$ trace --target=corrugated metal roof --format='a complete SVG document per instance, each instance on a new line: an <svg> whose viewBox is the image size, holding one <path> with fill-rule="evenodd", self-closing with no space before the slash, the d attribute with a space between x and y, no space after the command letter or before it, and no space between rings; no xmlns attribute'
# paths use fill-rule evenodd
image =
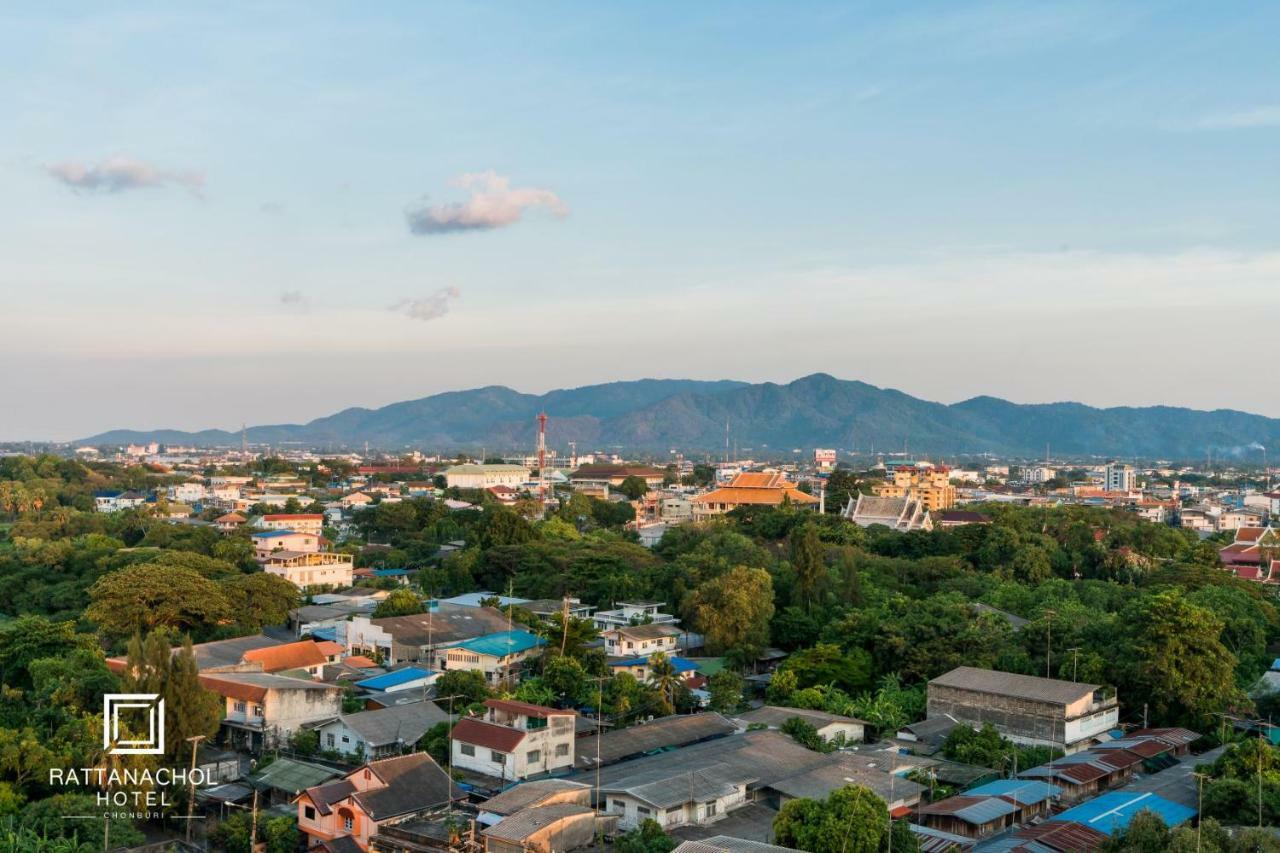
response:
<svg viewBox="0 0 1280 853"><path fill-rule="evenodd" d="M966 796L975 796L979 795L1004 797L1022 805L1036 804L1062 793L1062 789L1046 782L1015 779L1000 779L970 789L964 792Z"/></svg>
<svg viewBox="0 0 1280 853"><path fill-rule="evenodd" d="M383 690L430 677L434 671L412 667L407 667L402 669L356 682L356 686L366 689L377 690Z"/></svg>
<svg viewBox="0 0 1280 853"><path fill-rule="evenodd" d="M1017 812L1018 807L1003 799L996 797L990 797L954 812L955 816L969 823L976 824L984 824Z"/></svg>
<svg viewBox="0 0 1280 853"><path fill-rule="evenodd" d="M1133 793L1114 790L1066 811L1051 819L1051 822L1074 821L1108 835L1125 828L1134 815L1143 810L1149 810L1155 813L1169 826L1175 826L1193 818L1197 812L1193 809L1149 793Z"/></svg>

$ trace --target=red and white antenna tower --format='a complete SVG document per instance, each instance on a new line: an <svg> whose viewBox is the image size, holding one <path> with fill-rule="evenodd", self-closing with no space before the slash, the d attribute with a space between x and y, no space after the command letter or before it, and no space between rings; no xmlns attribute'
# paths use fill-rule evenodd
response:
<svg viewBox="0 0 1280 853"><path fill-rule="evenodd" d="M537 415L538 428L537 453L539 472L539 480L540 496L545 499L546 495L546 425L548 417L544 411Z"/></svg>

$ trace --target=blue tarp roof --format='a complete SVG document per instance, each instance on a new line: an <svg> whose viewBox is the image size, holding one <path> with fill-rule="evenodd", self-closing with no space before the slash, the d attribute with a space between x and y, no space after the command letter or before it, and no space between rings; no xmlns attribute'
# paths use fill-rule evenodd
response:
<svg viewBox="0 0 1280 853"><path fill-rule="evenodd" d="M336 627L322 627L311 629L309 632L314 639L322 640L337 641L337 631Z"/></svg>
<svg viewBox="0 0 1280 853"><path fill-rule="evenodd" d="M1006 797L1024 805L1036 804L1061 793L1061 788L1044 782L1015 779L1000 779L964 791L965 796L985 795Z"/></svg>
<svg viewBox="0 0 1280 853"><path fill-rule="evenodd" d="M1065 811L1050 819L1052 821L1073 821L1109 835L1126 827L1134 815L1143 810L1150 810L1159 816L1168 826L1172 827L1192 819L1196 810L1148 792L1113 791L1102 795Z"/></svg>
<svg viewBox="0 0 1280 853"><path fill-rule="evenodd" d="M373 575L377 577L400 577L407 576L410 570L403 568L378 568L372 570Z"/></svg>
<svg viewBox="0 0 1280 853"><path fill-rule="evenodd" d="M379 690L384 690L429 677L434 671L412 667L402 669L356 682L355 685L364 689Z"/></svg>
<svg viewBox="0 0 1280 853"><path fill-rule="evenodd" d="M262 532L252 534L252 538L273 538L283 536L296 535L296 532L291 530L273 530L271 531Z"/></svg>
<svg viewBox="0 0 1280 853"><path fill-rule="evenodd" d="M525 630L513 630L513 631L493 633L456 643L452 648L462 648L475 653L493 657L500 657L525 651L546 644L544 640Z"/></svg>

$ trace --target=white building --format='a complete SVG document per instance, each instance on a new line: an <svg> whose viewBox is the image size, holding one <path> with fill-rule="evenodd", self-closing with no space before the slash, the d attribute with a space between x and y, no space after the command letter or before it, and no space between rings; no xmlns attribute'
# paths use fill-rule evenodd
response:
<svg viewBox="0 0 1280 853"><path fill-rule="evenodd" d="M1115 462L1110 462L1105 466L1103 487L1105 491L1127 493L1135 489L1136 483L1135 469L1132 465Z"/></svg>
<svg viewBox="0 0 1280 853"><path fill-rule="evenodd" d="M1027 466L1022 469L1022 482L1029 484L1042 484L1054 478L1057 473L1055 469L1045 466Z"/></svg>
<svg viewBox="0 0 1280 853"><path fill-rule="evenodd" d="M520 465L500 464L465 464L451 467L443 472L448 487L472 489L485 489L496 486L504 486L518 488L527 483L531 475L530 469Z"/></svg>
<svg viewBox="0 0 1280 853"><path fill-rule="evenodd" d="M502 780L520 780L534 775L573 768L575 758L575 713L511 700L489 699L485 701L486 712L483 717L463 717L453 728L450 736L452 765Z"/></svg>
<svg viewBox="0 0 1280 853"><path fill-rule="evenodd" d="M262 516L257 523L259 527L266 530L284 530L309 534L318 538L321 534L325 519L324 514L270 514Z"/></svg>
<svg viewBox="0 0 1280 853"><path fill-rule="evenodd" d="M614 609L597 611L592 617L598 630L603 631L616 627L626 626L639 623L673 623L677 621L675 616L660 612L661 602L618 602Z"/></svg>
<svg viewBox="0 0 1280 853"><path fill-rule="evenodd" d="M606 654L610 657L647 657L659 651L669 655L680 651L680 638L684 633L673 624L652 623L648 624L621 626L602 631L600 635L604 641Z"/></svg>

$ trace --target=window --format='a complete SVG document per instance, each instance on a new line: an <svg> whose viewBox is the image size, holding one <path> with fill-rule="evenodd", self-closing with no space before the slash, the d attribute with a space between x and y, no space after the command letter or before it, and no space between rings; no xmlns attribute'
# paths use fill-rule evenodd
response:
<svg viewBox="0 0 1280 853"><path fill-rule="evenodd" d="M642 806L637 806L637 814L643 817L649 817L652 813L650 809L646 807Z"/></svg>
<svg viewBox="0 0 1280 853"><path fill-rule="evenodd" d="M345 744L350 742L350 740L348 736L344 735L342 738L342 742Z"/></svg>
<svg viewBox="0 0 1280 853"><path fill-rule="evenodd" d="M460 745L460 751L462 755L469 756L475 756L475 748L473 745L464 743Z"/></svg>
<svg viewBox="0 0 1280 853"><path fill-rule="evenodd" d="M705 805L705 814L708 818L717 814L717 803L714 801L708 801Z"/></svg>
<svg viewBox="0 0 1280 853"><path fill-rule="evenodd" d="M541 761L541 750L532 750L527 753L526 757L527 763L537 763Z"/></svg>
<svg viewBox="0 0 1280 853"><path fill-rule="evenodd" d="M326 742L327 746L332 748L336 745L335 738L334 734L328 733L326 736Z"/></svg>
<svg viewBox="0 0 1280 853"><path fill-rule="evenodd" d="M348 832L352 832L354 823L353 817L348 815L343 817L343 824L344 830Z"/></svg>
<svg viewBox="0 0 1280 853"><path fill-rule="evenodd" d="M618 800L613 800L609 802L611 810L622 813L625 813L625 805L624 801Z"/></svg>
<svg viewBox="0 0 1280 853"><path fill-rule="evenodd" d="M245 701L236 701L234 704L234 708L235 712L243 714L246 710L247 707Z"/></svg>
<svg viewBox="0 0 1280 853"><path fill-rule="evenodd" d="M253 711L253 715L256 717L263 717L263 707L260 705L255 705Z"/></svg>
<svg viewBox="0 0 1280 853"><path fill-rule="evenodd" d="M304 806L304 817L308 820L314 820L316 814L314 808L310 806Z"/></svg>
<svg viewBox="0 0 1280 853"><path fill-rule="evenodd" d="M556 757L564 757L569 755L570 749L569 744L562 743L556 745L555 752Z"/></svg>
<svg viewBox="0 0 1280 853"><path fill-rule="evenodd" d="M505 765L507 757L505 753L499 752L495 750L490 750L491 760L495 763L501 765Z"/></svg>
<svg viewBox="0 0 1280 853"><path fill-rule="evenodd" d="M665 813L669 816L678 814L683 811L683 806L675 806L667 809Z"/></svg>

